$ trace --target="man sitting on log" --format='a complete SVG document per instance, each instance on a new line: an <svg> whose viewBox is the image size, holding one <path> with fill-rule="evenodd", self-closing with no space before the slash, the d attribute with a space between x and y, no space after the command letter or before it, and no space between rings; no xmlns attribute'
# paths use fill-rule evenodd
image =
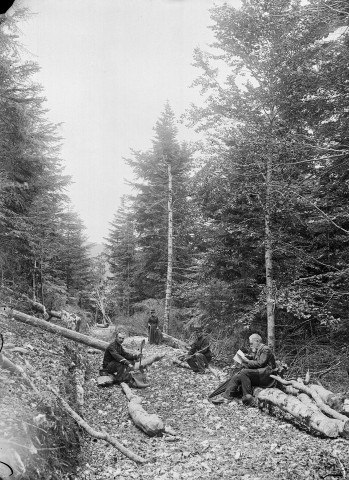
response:
<svg viewBox="0 0 349 480"><path fill-rule="evenodd" d="M103 360L103 365L102 370L113 375L116 383L126 382L135 387L144 388L149 385L139 380L136 375L133 375L134 361L140 359L142 355L140 354L134 354L125 350L122 345L126 336L125 332L122 331L118 332L114 341L110 343L105 352Z"/></svg>
<svg viewBox="0 0 349 480"><path fill-rule="evenodd" d="M207 336L203 333L203 326L200 324L196 324L194 327L195 337L196 337L190 348L187 355L184 358L187 362L193 371L201 374L205 373L205 369L208 365L212 358L212 354L210 350L209 340Z"/></svg>
<svg viewBox="0 0 349 480"><path fill-rule="evenodd" d="M271 386L273 380L269 376L276 367L275 358L270 348L266 345L262 343L262 337L258 334L254 334L249 337L249 342L252 355L246 355L246 359L242 360L243 368L237 373L232 376L226 384L224 392L221 398L212 400L214 404L226 403L242 391L242 400L245 405L250 406L254 405L254 401L252 393L252 386L264 387ZM214 396L211 393L210 397Z"/></svg>

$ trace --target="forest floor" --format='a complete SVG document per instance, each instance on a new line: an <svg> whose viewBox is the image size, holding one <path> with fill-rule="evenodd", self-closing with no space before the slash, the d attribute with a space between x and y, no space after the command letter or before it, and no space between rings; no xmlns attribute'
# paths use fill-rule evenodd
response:
<svg viewBox="0 0 349 480"><path fill-rule="evenodd" d="M164 359L150 366L147 374L151 387L134 391L143 398L143 408L149 413L155 413L177 433L177 440L172 442L169 436L150 438L134 426L127 413L127 400L119 386L97 388L96 377L102 358L102 354L88 356L94 373L85 386L85 419L96 428L106 430L127 447L143 457L156 460L139 467L107 444L85 437L80 462L80 471L75 480L130 479L168 480L173 479L241 479L245 480L328 479L349 476L349 441L341 439L326 439L312 434L304 428L290 422L281 413L272 416L255 408L247 408L238 400L226 405L215 406L206 399L220 382L212 373L201 375L173 365L172 360L179 352L167 346L145 345L144 356L163 352ZM137 347L132 342L128 349L136 351Z"/></svg>
<svg viewBox="0 0 349 480"><path fill-rule="evenodd" d="M104 352L89 355L87 347L81 346L81 351L88 359L88 374L84 388L85 392L84 419L97 430L105 430L127 447L150 461L144 465L137 465L106 442L94 439L84 433L80 435L80 449L73 456L78 465L66 478L73 480L136 479L150 480L183 479L210 480L227 479L260 480L335 479L349 477L349 441L341 439L328 439L312 434L279 414L272 416L256 408L246 408L238 400L226 405L215 406L206 399L220 382L212 373L200 375L171 364L178 351L165 345L155 346L146 344L144 351L145 356L157 353L165 354L164 358L150 366L147 375L151 386L145 389L133 391L144 399L143 406L148 413L155 413L176 432L176 439L167 435L151 438L135 427L128 415L126 398L120 386L98 388L96 381ZM68 367L64 344L75 349L77 344L43 331L0 319L0 330L4 335L5 341L26 349L27 354L8 352L9 358L22 367L25 359L50 383L62 383ZM7 390L23 389L19 382L9 379L1 387L2 401ZM130 337L125 346L132 351L138 351L139 339ZM30 393L22 390L23 402Z"/></svg>

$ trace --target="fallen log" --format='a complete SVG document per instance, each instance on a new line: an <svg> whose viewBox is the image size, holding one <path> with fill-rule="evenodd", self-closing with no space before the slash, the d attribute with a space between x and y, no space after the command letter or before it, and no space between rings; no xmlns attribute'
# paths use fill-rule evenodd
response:
<svg viewBox="0 0 349 480"><path fill-rule="evenodd" d="M318 406L322 412L331 417L342 421L347 424L345 430L349 429L349 422L348 418L344 415L338 412L332 408L328 405L324 403L320 396L315 390L310 388L302 383L292 380L287 381L277 376L271 375L271 377L275 379L281 383L285 385L290 385L302 392L306 393L308 396L313 398Z"/></svg>
<svg viewBox="0 0 349 480"><path fill-rule="evenodd" d="M152 355L143 359L143 357L141 363L142 368L148 366L157 361L162 360L165 356L165 354L156 354ZM139 362L136 362L134 368L134 370L139 370L139 366L140 366Z"/></svg>
<svg viewBox="0 0 349 480"><path fill-rule="evenodd" d="M5 312L7 316L9 316L22 323L46 330L52 333L55 333L74 341L102 351L105 351L109 344L109 343L80 333L60 326L49 323L44 320L13 310L7 308ZM142 366L148 366L157 361L162 359L165 355L156 354L142 360ZM135 363L135 369L139 369L139 363Z"/></svg>
<svg viewBox="0 0 349 480"><path fill-rule="evenodd" d="M304 393L300 393L297 398L308 407L313 409L313 410L321 413L320 409L314 401L308 395ZM334 419L330 419L332 422L336 422L338 425L339 435L345 438L349 437L348 425L346 424L349 422L344 422L340 420Z"/></svg>
<svg viewBox="0 0 349 480"><path fill-rule="evenodd" d="M15 310L7 309L6 313L10 317L22 323L46 330L47 331L58 334L64 337L97 349L103 351L108 347L108 343L88 336L72 330L56 325L50 323L44 320L25 314Z"/></svg>
<svg viewBox="0 0 349 480"><path fill-rule="evenodd" d="M149 436L153 436L160 435L166 430L162 421L157 415L147 413L141 405L142 399L140 396L134 394L126 383L122 382L121 386L125 394L128 401L128 411L133 422L139 428Z"/></svg>
<svg viewBox="0 0 349 480"><path fill-rule="evenodd" d="M191 369L189 365L185 362L181 361L177 359L173 359L173 362L172 363L182 368L189 369L189 370Z"/></svg>
<svg viewBox="0 0 349 480"><path fill-rule="evenodd" d="M69 405L51 386L47 386L48 390L52 392L56 397L59 401L63 408L83 429L93 437L103 440L109 443L130 459L138 463L143 464L147 462L146 458L141 457L125 447L118 441L113 437L107 433L103 431L98 431L94 429L73 410Z"/></svg>
<svg viewBox="0 0 349 480"><path fill-rule="evenodd" d="M163 343L165 343L170 346L174 348L185 350L186 350L190 348L189 344L188 344L185 342L169 335L165 333L162 333L162 337Z"/></svg>
<svg viewBox="0 0 349 480"><path fill-rule="evenodd" d="M308 387L316 392L317 392L321 399L332 408L340 413L347 414L345 411L345 400L348 400L344 394L336 394L324 388L322 385L312 384Z"/></svg>
<svg viewBox="0 0 349 480"><path fill-rule="evenodd" d="M276 388L265 388L265 389L257 387L254 391L254 395L256 399L258 406L262 408L264 404L273 405L290 414L303 424L320 433L330 438L336 438L340 435L347 438L349 431L344 424L343 421L341 425L337 420L329 418L318 409L306 405L299 399L293 396L288 395Z"/></svg>

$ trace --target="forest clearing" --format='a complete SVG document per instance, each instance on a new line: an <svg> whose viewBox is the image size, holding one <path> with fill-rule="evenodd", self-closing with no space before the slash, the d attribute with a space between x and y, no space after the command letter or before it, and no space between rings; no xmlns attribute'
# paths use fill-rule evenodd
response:
<svg viewBox="0 0 349 480"><path fill-rule="evenodd" d="M8 375L6 370L1 370L2 399L11 399L11 404L2 401L1 420L4 441L8 439L17 456L12 454L12 465L16 470L18 479L31 478L30 472L37 470L37 478L83 480L110 479L184 479L188 478L261 480L266 479L295 479L346 478L349 465L348 439L342 438L329 439L315 432L275 408L273 413L255 408L248 408L237 399L226 405L214 406L207 397L227 374L218 369L219 379L208 370L205 375L198 375L187 369L179 368L172 363L179 351L166 345L145 345L145 358L163 354L163 359L152 364L146 374L151 387L133 391L143 398L142 406L148 413L158 415L171 432L158 436L149 436L134 425L128 413L126 398L120 386L98 387L97 379L102 357L100 352L40 329L31 329L2 315L1 330L6 331L12 360L26 365L26 370L39 390L39 396L23 383L20 376ZM60 392L90 426L99 431L105 431L125 447L144 459L144 464L138 464L125 456L107 442L93 438L76 425L64 426L65 413L48 389L48 385L59 388ZM83 403L78 405L74 382L70 376L78 365L83 366ZM126 345L129 350L136 350L142 337L128 337ZM50 428L55 422L55 439L51 430L49 437L37 434ZM18 410L16 419L12 417L14 397ZM52 441L50 445L41 442Z"/></svg>
<svg viewBox="0 0 349 480"><path fill-rule="evenodd" d="M0 20L0 480L187 479L320 479L349 478L349 394L349 9L348 0L132 0L74 0L17 0L4 4Z"/></svg>

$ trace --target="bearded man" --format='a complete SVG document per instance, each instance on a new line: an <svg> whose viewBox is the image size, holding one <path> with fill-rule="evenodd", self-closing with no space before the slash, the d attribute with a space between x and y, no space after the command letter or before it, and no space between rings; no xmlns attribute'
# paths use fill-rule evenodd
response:
<svg viewBox="0 0 349 480"><path fill-rule="evenodd" d="M242 392L242 401L247 406L252 406L254 403L252 388L257 386L264 387L271 386L273 380L269 376L276 367L275 358L270 348L266 345L262 343L262 337L258 334L252 334L249 339L251 354L246 356L242 361L243 368L237 373L233 375L229 381L221 398L212 400L213 404L228 403L232 398Z"/></svg>

